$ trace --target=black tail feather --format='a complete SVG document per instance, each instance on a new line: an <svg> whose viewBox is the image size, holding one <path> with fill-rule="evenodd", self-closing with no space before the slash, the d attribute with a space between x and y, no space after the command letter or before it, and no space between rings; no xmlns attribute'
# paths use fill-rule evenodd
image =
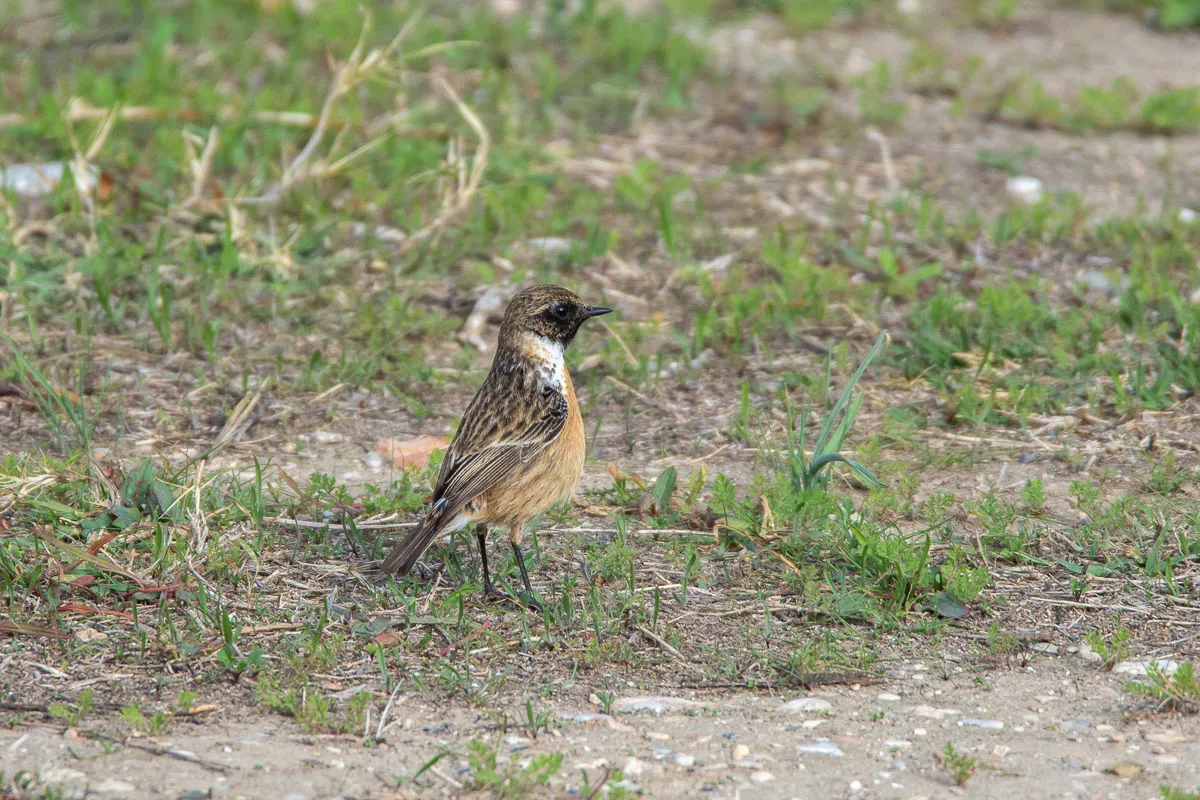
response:
<svg viewBox="0 0 1200 800"><path fill-rule="evenodd" d="M453 517L451 510L444 504L435 504L421 523L393 548L383 561L383 571L401 576L408 574L420 557Z"/></svg>

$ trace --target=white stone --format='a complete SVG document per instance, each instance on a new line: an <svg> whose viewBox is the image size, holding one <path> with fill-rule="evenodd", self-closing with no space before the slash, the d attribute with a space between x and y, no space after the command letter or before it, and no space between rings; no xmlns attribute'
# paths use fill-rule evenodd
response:
<svg viewBox="0 0 1200 800"><path fill-rule="evenodd" d="M820 738L812 743L804 743L796 745L796 752L802 754L814 754L835 757L842 757L844 754L837 744L826 738Z"/></svg>
<svg viewBox="0 0 1200 800"><path fill-rule="evenodd" d="M941 719L948 716L961 714L961 711L954 709L940 709L928 705L922 704L911 709L911 712L914 716L933 719Z"/></svg>
<svg viewBox="0 0 1200 800"><path fill-rule="evenodd" d="M1118 663L1113 669L1114 673L1138 676L1147 676L1149 672L1149 665L1154 664L1165 675L1172 675L1179 669L1179 662L1168 659L1157 659L1152 661L1126 661Z"/></svg>
<svg viewBox="0 0 1200 800"><path fill-rule="evenodd" d="M631 758L626 761L622 771L625 776L634 776L641 775L646 769L646 764L637 758Z"/></svg>
<svg viewBox="0 0 1200 800"><path fill-rule="evenodd" d="M524 243L527 247L536 252L546 255L556 255L561 254L569 250L574 245L571 240L559 237L539 237L529 239Z"/></svg>
<svg viewBox="0 0 1200 800"><path fill-rule="evenodd" d="M989 730L1002 730L1004 727L1004 723L998 720L994 720L967 718L964 718L958 722L960 726L965 726L976 727Z"/></svg>
<svg viewBox="0 0 1200 800"><path fill-rule="evenodd" d="M760 785L768 783L775 780L775 776L771 773L767 771L755 771L749 776L752 783Z"/></svg>
<svg viewBox="0 0 1200 800"><path fill-rule="evenodd" d="M892 693L882 693L877 696L876 700L883 702L896 702L902 699L900 695Z"/></svg>
<svg viewBox="0 0 1200 800"><path fill-rule="evenodd" d="M827 712L832 710L832 704L827 700L811 697L793 699L783 704L779 707L779 711L786 713L812 713Z"/></svg>
<svg viewBox="0 0 1200 800"><path fill-rule="evenodd" d="M1028 176L1014 176L1007 181L1006 191L1009 198L1013 201L1028 204L1033 204L1039 201L1043 195L1043 182L1039 179Z"/></svg>
<svg viewBox="0 0 1200 800"><path fill-rule="evenodd" d="M127 782L116 779L108 778L89 785L89 792L106 797L129 795L136 791L135 786Z"/></svg>
<svg viewBox="0 0 1200 800"><path fill-rule="evenodd" d="M682 768L690 768L695 766L696 760L694 756L684 753L676 753L674 759L675 763Z"/></svg>
<svg viewBox="0 0 1200 800"><path fill-rule="evenodd" d="M627 713L646 711L659 715L672 711L697 710L703 707L702 703L681 698L665 697L653 697L644 696L640 697L619 698L612 703L612 710L616 712Z"/></svg>

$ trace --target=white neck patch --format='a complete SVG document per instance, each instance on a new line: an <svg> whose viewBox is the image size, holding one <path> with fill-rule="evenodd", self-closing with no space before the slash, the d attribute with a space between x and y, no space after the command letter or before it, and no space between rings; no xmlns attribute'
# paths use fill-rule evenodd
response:
<svg viewBox="0 0 1200 800"><path fill-rule="evenodd" d="M542 385L560 391L565 387L565 373L564 348L561 343L533 334L527 334L524 338L523 346L524 354L535 364L538 377Z"/></svg>

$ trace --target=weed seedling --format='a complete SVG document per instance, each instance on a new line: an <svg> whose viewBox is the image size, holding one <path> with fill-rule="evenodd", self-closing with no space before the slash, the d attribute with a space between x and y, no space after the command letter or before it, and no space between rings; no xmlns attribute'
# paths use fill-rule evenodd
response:
<svg viewBox="0 0 1200 800"><path fill-rule="evenodd" d="M938 767L947 773L957 786L964 786L973 775L975 771L976 759L959 752L954 747L952 743L947 743L942 753L934 756Z"/></svg>
<svg viewBox="0 0 1200 800"><path fill-rule="evenodd" d="M1088 645L1100 658L1100 664L1104 670L1111 671L1119 663L1127 659L1131 651L1131 643L1132 635L1126 626L1121 625L1109 636L1104 636L1097 631L1090 631L1085 634L1085 641Z"/></svg>

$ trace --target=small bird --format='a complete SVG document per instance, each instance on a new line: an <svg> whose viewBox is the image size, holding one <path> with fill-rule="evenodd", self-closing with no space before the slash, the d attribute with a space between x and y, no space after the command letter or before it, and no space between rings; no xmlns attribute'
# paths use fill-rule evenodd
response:
<svg viewBox="0 0 1200 800"><path fill-rule="evenodd" d="M420 524L392 549L383 562L383 570L405 576L437 536L475 523L486 596L504 598L493 586L488 568L487 537L489 527L505 528L522 577L528 606L538 609L520 546L526 524L559 501L570 496L582 475L585 453L584 428L571 377L564 362L564 352L586 319L610 313L612 309L587 305L571 291L554 285L539 285L521 291L509 302L500 327L497 350L488 375L468 407L441 464L430 509Z"/></svg>

